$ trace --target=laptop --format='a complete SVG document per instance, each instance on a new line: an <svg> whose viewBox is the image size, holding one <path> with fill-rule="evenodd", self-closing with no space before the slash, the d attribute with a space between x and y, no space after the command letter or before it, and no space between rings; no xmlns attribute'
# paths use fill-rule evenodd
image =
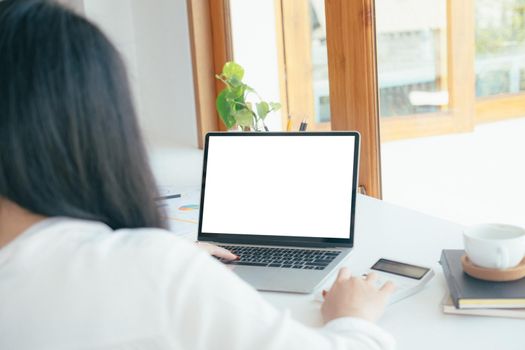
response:
<svg viewBox="0 0 525 350"><path fill-rule="evenodd" d="M198 241L213 243L230 250L239 256L238 260L225 263L227 267L258 290L303 293L312 293L350 253L353 247L356 197L359 157L360 135L356 132L227 132L223 133L208 133L205 142Z"/></svg>

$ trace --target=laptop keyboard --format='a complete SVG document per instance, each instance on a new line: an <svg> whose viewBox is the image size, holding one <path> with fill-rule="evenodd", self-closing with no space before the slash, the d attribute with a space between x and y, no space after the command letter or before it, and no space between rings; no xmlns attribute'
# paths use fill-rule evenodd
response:
<svg viewBox="0 0 525 350"><path fill-rule="evenodd" d="M295 249L271 247L239 246L220 245L222 247L239 256L239 259L234 261L226 261L222 259L220 260L226 264L233 265L239 265L282 268L320 270L323 270L342 252L334 250Z"/></svg>

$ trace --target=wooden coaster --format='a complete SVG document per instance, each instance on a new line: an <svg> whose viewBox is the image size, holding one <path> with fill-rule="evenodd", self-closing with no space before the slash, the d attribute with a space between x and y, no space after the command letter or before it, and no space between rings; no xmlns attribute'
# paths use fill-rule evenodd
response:
<svg viewBox="0 0 525 350"><path fill-rule="evenodd" d="M461 261L464 272L472 277L483 280L489 281L502 282L513 281L518 280L525 277L525 257L518 266L511 268L502 270L486 268L481 267L474 265L466 255L461 256Z"/></svg>

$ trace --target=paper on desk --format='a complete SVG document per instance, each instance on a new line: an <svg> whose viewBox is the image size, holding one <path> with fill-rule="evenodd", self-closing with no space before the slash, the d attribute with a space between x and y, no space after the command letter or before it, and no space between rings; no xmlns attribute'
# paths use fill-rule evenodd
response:
<svg viewBox="0 0 525 350"><path fill-rule="evenodd" d="M180 192L181 196L180 198L175 198L167 200L163 202L165 212L167 216L170 231L178 235L193 235L197 232L200 207L200 191L196 190L187 190L189 191Z"/></svg>

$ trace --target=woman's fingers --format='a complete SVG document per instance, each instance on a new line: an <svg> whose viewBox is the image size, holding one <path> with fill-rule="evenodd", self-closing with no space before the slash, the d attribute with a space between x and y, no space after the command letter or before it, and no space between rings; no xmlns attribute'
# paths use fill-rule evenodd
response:
<svg viewBox="0 0 525 350"><path fill-rule="evenodd" d="M381 292L386 294L389 295L393 293L395 291L396 287L394 283L390 281L388 281L379 289L380 291Z"/></svg>
<svg viewBox="0 0 525 350"><path fill-rule="evenodd" d="M218 246L209 243L197 242L198 247L208 252L209 254L222 259L229 260L235 260L239 257L228 250Z"/></svg>
<svg viewBox="0 0 525 350"><path fill-rule="evenodd" d="M344 267L339 270L337 278L337 281L342 281L347 280L351 277L351 273L349 269L345 267Z"/></svg>
<svg viewBox="0 0 525 350"><path fill-rule="evenodd" d="M214 256L227 260L233 260L238 259L238 256L234 254L228 250L224 248L215 246L217 247L216 248L212 254Z"/></svg>
<svg viewBox="0 0 525 350"><path fill-rule="evenodd" d="M377 280L377 274L375 272L371 272L367 274L364 279L369 282L375 282L373 281Z"/></svg>

